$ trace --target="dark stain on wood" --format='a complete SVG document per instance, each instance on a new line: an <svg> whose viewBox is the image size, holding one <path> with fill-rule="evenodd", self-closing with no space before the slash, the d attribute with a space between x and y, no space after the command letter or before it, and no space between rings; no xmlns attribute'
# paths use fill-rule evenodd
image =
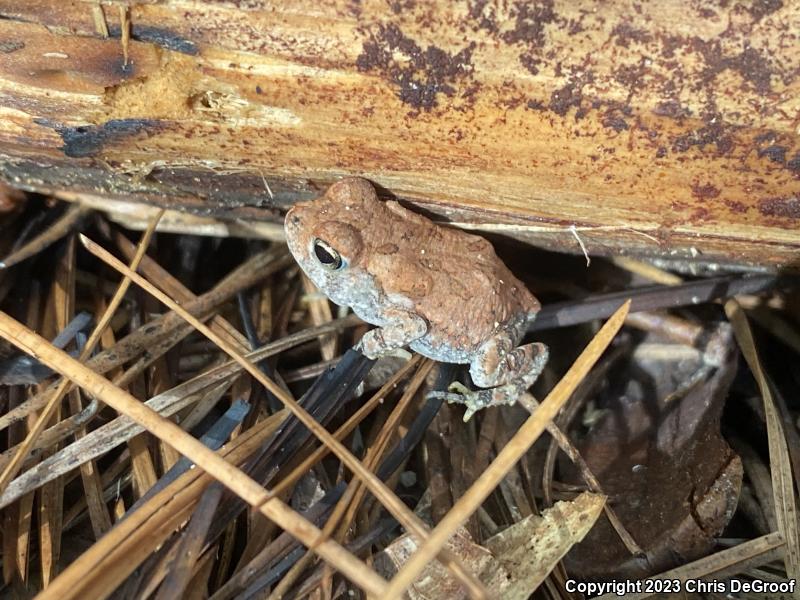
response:
<svg viewBox="0 0 800 600"><path fill-rule="evenodd" d="M413 39L404 35L401 29L393 22L386 25L380 25L369 31L367 40L363 43L362 52L357 58L356 67L363 72L380 74L397 87L397 96L404 103L418 110L429 111L437 106L439 93L452 98L459 91L469 90L468 81L473 70L472 55L475 45L474 41L453 55L431 44L424 49ZM397 60L396 54L404 55L408 60Z"/></svg>
<svg viewBox="0 0 800 600"><path fill-rule="evenodd" d="M762 149L759 149L758 154L759 158L765 157L772 162L782 164L786 163L786 157L787 147L775 144L774 144Z"/></svg>
<svg viewBox="0 0 800 600"><path fill-rule="evenodd" d="M706 200L715 198L719 196L721 192L721 190L709 182L704 184L697 183L693 183L691 187L693 196L700 200Z"/></svg>
<svg viewBox="0 0 800 600"><path fill-rule="evenodd" d="M296 201L308 200L320 194L309 185L301 185L294 181L270 179L271 199L267 193L262 175L249 173L213 173L206 169L176 168L157 169L144 176L135 176L106 167L93 161L66 160L57 163L50 160L45 163L32 160L0 158L0 180L8 181L23 189L39 189L42 185L55 189L68 189L75 192L109 196L116 199L137 201L161 206L178 207L195 215L225 218L242 218L240 211L246 211L249 218L267 221L278 220L280 214Z"/></svg>
<svg viewBox="0 0 800 600"><path fill-rule="evenodd" d="M671 98L670 100L659 102L653 110L652 109L653 114L674 119L682 119L692 116L692 112L690 108L682 106L680 102Z"/></svg>
<svg viewBox="0 0 800 600"><path fill-rule="evenodd" d="M738 214L742 214L747 212L748 208L743 202L734 200L725 200L724 202L727 207L733 212Z"/></svg>
<svg viewBox="0 0 800 600"><path fill-rule="evenodd" d="M152 133L163 128L163 122L151 119L117 119L108 121L100 125L89 125L73 127L53 123L45 119L34 119L38 124L54 128L64 141L63 152L68 157L78 158L95 156L108 144L142 133Z"/></svg>
<svg viewBox="0 0 800 600"><path fill-rule="evenodd" d="M139 25L133 22L131 30L131 37L137 41L151 43L168 50L180 52L185 54L194 55L198 55L198 48L194 42L179 35L167 29L153 26ZM120 38L120 29L118 25L111 25L109 28L109 36L113 38Z"/></svg>
<svg viewBox="0 0 800 600"><path fill-rule="evenodd" d="M692 130L675 138L672 147L673 151L680 152L685 152L693 147L697 147L702 150L709 145L715 145L718 155L725 155L733 148L734 142L731 132L731 127L725 124L720 116L715 116L707 120L707 124L702 127Z"/></svg>
<svg viewBox="0 0 800 600"><path fill-rule="evenodd" d="M578 76L571 78L567 84L552 92L550 99L549 106L550 110L562 117L566 115L572 107L576 108L575 120L578 120L585 116L590 108L583 106L583 87L593 81L594 75L592 71L588 71Z"/></svg>
<svg viewBox="0 0 800 600"><path fill-rule="evenodd" d="M5 40L0 42L0 53L9 54L17 51L25 47L25 43L21 41L17 40Z"/></svg>
<svg viewBox="0 0 800 600"><path fill-rule="evenodd" d="M786 168L793 172L795 176L800 177L800 152L797 152L786 164Z"/></svg>
<svg viewBox="0 0 800 600"><path fill-rule="evenodd" d="M545 31L548 24L556 22L560 27L566 27L568 23L555 12L553 0L545 0L537 2L516 2L511 5L509 15L513 22L513 28L500 33L500 22L504 21L496 13L496 7L486 0L472 0L468 6L468 16L473 31L482 30L510 45L515 45L521 48L518 58L521 65L533 75L538 75L543 60L542 49L546 43Z"/></svg>
<svg viewBox="0 0 800 600"><path fill-rule="evenodd" d="M759 210L764 216L796 219L800 219L800 197L779 197L763 199L759 203Z"/></svg>
<svg viewBox="0 0 800 600"><path fill-rule="evenodd" d="M783 7L783 0L756 0L746 5L742 6L749 12L756 22L760 21L763 17L773 13Z"/></svg>

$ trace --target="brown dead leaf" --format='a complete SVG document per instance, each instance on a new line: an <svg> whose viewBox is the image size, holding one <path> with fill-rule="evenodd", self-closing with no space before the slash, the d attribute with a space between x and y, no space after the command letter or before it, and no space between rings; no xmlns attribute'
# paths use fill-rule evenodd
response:
<svg viewBox="0 0 800 600"><path fill-rule="evenodd" d="M493 597L501 597L509 584L508 575L489 550L475 543L467 530L462 527L446 542L446 547L459 558L468 570L478 575L479 579L486 585ZM444 597L455 600L468 598L467 591L439 562L431 561L416 580L407 590L408 597L412 600L432 600ZM393 577L407 561L418 550L418 545L414 538L406 534L400 537L391 544L376 558L375 565L376 571L386 577Z"/></svg>
<svg viewBox="0 0 800 600"><path fill-rule="evenodd" d="M463 564L478 576L494 597L524 600L537 588L572 546L582 540L592 527L601 513L605 500L603 496L585 492L572 501L560 501L541 515L531 515L489 539L484 546L474 543L468 531L462 527L447 541L447 547L462 560ZM413 600L451 599L466 598L466 592L456 579L437 563L432 561L408 590L409 597ZM417 544L411 536L404 535L387 547L377 559L375 565L378 572L388 577L393 576L417 549Z"/></svg>
<svg viewBox="0 0 800 600"><path fill-rule="evenodd" d="M486 541L486 547L492 552L503 569L510 577L509 585L503 590L503 599L524 600L535 591L565 554L589 532L602 512L606 499L600 495L584 492L572 501L560 501L540 516L533 514Z"/></svg>
<svg viewBox="0 0 800 600"><path fill-rule="evenodd" d="M705 555L735 512L743 475L741 461L720 435L719 422L727 393L736 370L737 355L730 328L723 323L713 335L714 344L692 356L688 346L673 346L673 351L663 344L641 345L630 367L628 383L577 446L602 485L622 523L645 552L643 557L631 555L604 517L582 543L567 556L568 571L577 577L589 579L614 576L641 577L660 572ZM567 481L579 483L571 466L564 460L562 465Z"/></svg>

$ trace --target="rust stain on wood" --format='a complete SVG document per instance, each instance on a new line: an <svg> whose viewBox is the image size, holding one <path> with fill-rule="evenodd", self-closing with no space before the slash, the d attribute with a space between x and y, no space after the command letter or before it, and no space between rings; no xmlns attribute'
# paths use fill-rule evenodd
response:
<svg viewBox="0 0 800 600"><path fill-rule="evenodd" d="M579 227L590 252L629 251L652 255L700 253L754 263L795 261L800 247L796 206L800 192L800 5L778 0L739 4L666 1L657 3L466 0L447 3L394 0L387 4L298 1L291 5L255 0L242 4L144 4L131 7L130 71L122 63L118 23L108 20L109 39L102 39L85 5L36 0L25 3L0 0L0 101L14 111L0 116L0 172L19 177L19 159L35 154L40 164L58 160L59 169L41 171L29 187L57 186L74 180L87 159L102 159L83 180L87 191L135 195L147 200L229 211L234 206L281 207L344 174L366 175L392 193L444 219L487 224L524 238L575 249L569 226ZM263 195L262 177L287 191L277 203Z"/></svg>

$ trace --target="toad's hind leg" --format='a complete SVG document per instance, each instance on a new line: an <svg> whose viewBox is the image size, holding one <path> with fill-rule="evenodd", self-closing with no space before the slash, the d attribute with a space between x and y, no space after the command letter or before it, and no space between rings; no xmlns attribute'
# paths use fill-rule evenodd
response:
<svg viewBox="0 0 800 600"><path fill-rule="evenodd" d="M510 328L501 331L482 344L470 364L470 374L475 385L486 389L472 391L457 383L452 385L448 393L438 393L434 395L450 402L457 402L465 404L467 408L464 419L468 420L474 412L488 406L507 404L513 404L536 380L547 362L548 350L544 344L535 343L514 347L521 336L521 331Z"/></svg>

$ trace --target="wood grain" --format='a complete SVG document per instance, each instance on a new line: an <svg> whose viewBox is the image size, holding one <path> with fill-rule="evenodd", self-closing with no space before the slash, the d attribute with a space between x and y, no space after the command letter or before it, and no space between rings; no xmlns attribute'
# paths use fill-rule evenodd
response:
<svg viewBox="0 0 800 600"><path fill-rule="evenodd" d="M290 202L315 195L327 184L346 173L367 176L392 194L443 220L520 237L548 247L580 252L575 231L592 254L620 253L797 266L800 251L800 4L787 0L724 2L544 0L536 2L374 0L198 2L187 0L133 3L130 9L131 38L125 63L117 4L102 5L102 24L94 1L0 0L0 176L18 187L42 191L65 190L116 199L131 199L225 217L277 221Z"/></svg>

